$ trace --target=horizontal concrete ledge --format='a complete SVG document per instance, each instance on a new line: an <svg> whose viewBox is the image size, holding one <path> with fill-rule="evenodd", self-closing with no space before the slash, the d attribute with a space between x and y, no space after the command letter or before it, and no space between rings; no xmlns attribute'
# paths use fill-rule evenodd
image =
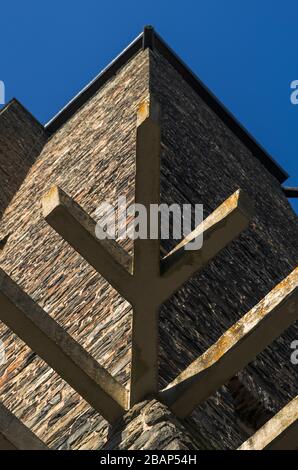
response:
<svg viewBox="0 0 298 470"><path fill-rule="evenodd" d="M0 319L10 328L33 350L68 383L96 410L109 422L113 423L122 416L127 404L127 393L125 388L120 384L103 368L67 333L24 292L12 280L4 271L0 269Z"/></svg>
<svg viewBox="0 0 298 470"><path fill-rule="evenodd" d="M298 267L292 273L279 284L258 304L220 337L218 341L196 360L160 393L161 398L172 410L178 417L184 417L190 414L195 407L210 396L233 376L250 362L287 328L298 319Z"/></svg>
<svg viewBox="0 0 298 470"><path fill-rule="evenodd" d="M200 270L224 248L238 236L248 225L254 213L254 208L252 203L246 193L239 189L226 200L190 234L181 242L162 260L161 267L162 276L161 281L162 288L165 292L163 301L165 300L179 288L196 272ZM203 244L201 248L194 250L188 250L190 243L202 234L203 237Z"/></svg>
<svg viewBox="0 0 298 470"><path fill-rule="evenodd" d="M298 395L293 400L280 411L261 428L250 438L246 442L242 444L238 450L298 450Z"/></svg>
<svg viewBox="0 0 298 470"><path fill-rule="evenodd" d="M43 213L45 219L52 228L58 233L99 273L126 299L131 298L132 282L132 258L124 249L113 240L107 239L100 240L96 236L96 222L69 196L58 186L54 186L42 199Z"/></svg>
<svg viewBox="0 0 298 470"><path fill-rule="evenodd" d="M49 448L32 432L2 404L0 402L0 450L49 450Z"/></svg>

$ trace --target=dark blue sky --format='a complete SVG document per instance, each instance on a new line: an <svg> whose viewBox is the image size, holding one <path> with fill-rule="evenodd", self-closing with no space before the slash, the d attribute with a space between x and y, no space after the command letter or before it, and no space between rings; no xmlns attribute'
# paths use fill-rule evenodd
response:
<svg viewBox="0 0 298 470"><path fill-rule="evenodd" d="M152 0L144 3L132 0L107 2L91 0L80 1L70 0L35 1L11 0L1 4L0 42L1 46L0 77L6 84L6 101L16 96L42 123L46 123L84 86L122 50L142 29L145 24L152 24L169 44L250 132L283 167L292 176L285 184L298 186L298 106L290 103L290 83L298 78L298 53L297 0L251 0L244 2L237 0L186 0L182 1ZM298 200L292 201L298 213Z"/></svg>

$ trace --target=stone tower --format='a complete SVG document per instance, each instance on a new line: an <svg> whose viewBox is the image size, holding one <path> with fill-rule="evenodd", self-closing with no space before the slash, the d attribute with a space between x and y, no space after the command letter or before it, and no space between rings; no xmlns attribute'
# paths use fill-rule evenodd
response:
<svg viewBox="0 0 298 470"><path fill-rule="evenodd" d="M298 407L297 398L298 366L291 362L291 344L298 339L297 265L298 243L298 222L281 185L288 176L192 73L152 28L146 27L143 33L44 128L18 101L12 100L0 113L0 301L1 339L6 357L0 369L0 448L107 449L258 449L298 448ZM97 208L105 200L115 205L119 195L124 195L129 203L203 204L205 220L192 234L204 233L203 247L196 251L185 251L187 241L163 240L99 240L95 235Z"/></svg>

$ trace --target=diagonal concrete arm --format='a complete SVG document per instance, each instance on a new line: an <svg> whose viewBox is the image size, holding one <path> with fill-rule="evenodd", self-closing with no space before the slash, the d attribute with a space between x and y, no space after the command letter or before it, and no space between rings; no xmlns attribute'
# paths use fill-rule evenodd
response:
<svg viewBox="0 0 298 470"><path fill-rule="evenodd" d="M131 296L132 286L132 276L130 272L132 269L132 261L129 254L113 240L109 239L100 240L96 238L95 231L96 223L86 212L58 187L54 186L43 198L42 202L44 218L54 230L58 232L72 247L126 299L129 300Z"/></svg>
<svg viewBox="0 0 298 470"><path fill-rule="evenodd" d="M288 404L263 426L250 438L246 442L242 444L238 450L298 450L298 396L297 396Z"/></svg>
<svg viewBox="0 0 298 470"><path fill-rule="evenodd" d="M231 377L249 363L277 337L298 318L298 267L292 273L272 290L264 299L245 315L232 327L223 334L218 341L196 360L165 389L161 393L162 398L178 416L184 417L191 413L195 407L210 396Z"/></svg>
<svg viewBox="0 0 298 470"><path fill-rule="evenodd" d="M242 191L238 190L224 202L187 237L172 250L167 256L163 258L161 266L162 275L161 280L161 288L164 301L185 283L195 272L200 270L224 248L238 236L248 225L250 219L253 214L253 207L251 202L247 195ZM195 250L186 250L185 248L188 243L198 237L201 234L203 234L203 244L202 248Z"/></svg>
<svg viewBox="0 0 298 470"><path fill-rule="evenodd" d="M49 448L32 432L12 413L0 402L0 450L49 450Z"/></svg>
<svg viewBox="0 0 298 470"><path fill-rule="evenodd" d="M25 343L43 359L95 409L111 424L121 417L126 407L127 393L124 387L120 384L103 368L67 333L26 294L18 287L4 271L0 270L0 319L20 337Z"/></svg>

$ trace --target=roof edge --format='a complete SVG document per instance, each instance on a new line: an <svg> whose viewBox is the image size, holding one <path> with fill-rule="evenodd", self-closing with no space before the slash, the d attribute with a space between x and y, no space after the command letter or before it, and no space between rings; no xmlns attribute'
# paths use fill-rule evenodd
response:
<svg viewBox="0 0 298 470"><path fill-rule="evenodd" d="M80 92L55 116L46 124L45 129L50 136L54 134L64 123L68 121L85 102L89 99L109 80L137 53L143 49L149 48L157 51L166 58L166 59L212 110L252 153L277 180L282 183L290 176L249 133L239 122L234 116L215 96L190 69L155 31L152 26L145 26L143 32L131 43L98 75Z"/></svg>

